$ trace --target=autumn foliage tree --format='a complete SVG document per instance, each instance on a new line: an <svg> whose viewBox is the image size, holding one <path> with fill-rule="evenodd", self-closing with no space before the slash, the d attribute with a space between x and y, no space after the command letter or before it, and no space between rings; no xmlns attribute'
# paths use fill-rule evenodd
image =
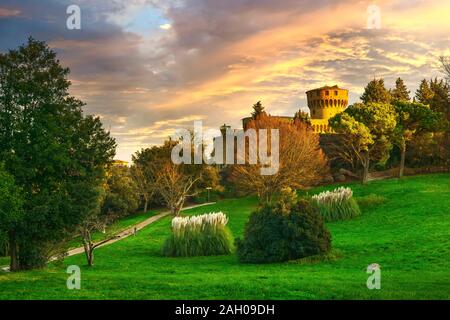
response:
<svg viewBox="0 0 450 320"><path fill-rule="evenodd" d="M248 140L246 144L245 160L243 164L239 164L232 166L229 179L241 192L256 193L262 203L270 203L275 195L280 192L283 188L289 187L295 189L313 185L319 182L328 171L328 165L327 160L319 145L319 136L315 134L308 124L298 119L291 121L269 116L271 115L262 114L248 123L246 130L254 129L258 138L261 138L261 129L279 129L279 167L277 172L271 175L261 175L261 169L262 165L260 160L257 164L251 164L249 160L249 152L256 152L257 144ZM272 152L269 146L268 153Z"/></svg>

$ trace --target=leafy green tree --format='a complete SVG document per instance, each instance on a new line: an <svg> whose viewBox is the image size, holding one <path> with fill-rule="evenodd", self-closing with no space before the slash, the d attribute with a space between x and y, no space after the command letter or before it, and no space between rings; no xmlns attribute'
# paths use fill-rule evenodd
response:
<svg viewBox="0 0 450 320"><path fill-rule="evenodd" d="M253 107L252 118L255 119L260 115L263 113L265 113L264 108L262 105L261 101L259 101L253 105Z"/></svg>
<svg viewBox="0 0 450 320"><path fill-rule="evenodd" d="M422 80L419 88L416 93L416 100L424 104L429 105L432 111L441 113L441 120L436 126L432 133L428 133L420 134L416 137L415 141L411 142L413 151L420 150L420 154L427 153L428 162L429 164L444 163L450 164L450 135L450 98L449 85L445 81L436 79L428 81L426 79ZM431 148L434 144L435 148ZM424 150L428 150L428 152L424 152Z"/></svg>
<svg viewBox="0 0 450 320"><path fill-rule="evenodd" d="M17 230L19 268L26 269L43 266L54 253L55 247L60 246L62 241L73 235L76 229L89 215L92 197L86 198L86 193L100 196L97 191L103 182L106 164L111 160L115 152L115 142L103 128L99 119L92 116L84 116L82 110L83 103L69 95L68 69L61 66L54 52L44 43L30 38L27 44L0 56L0 161L4 161L6 170L13 174L17 185L23 190L24 200L24 217Z"/></svg>
<svg viewBox="0 0 450 320"><path fill-rule="evenodd" d="M3 164L0 164L0 233L6 235L9 243L10 267L10 271L16 271L18 268L18 262L17 229L23 218L23 200L21 191L15 183L14 178L12 175L5 171Z"/></svg>
<svg viewBox="0 0 450 320"><path fill-rule="evenodd" d="M108 170L105 199L102 208L102 214L111 214L116 217L120 217L132 214L136 211L139 205L139 192L137 186L130 173L130 169L125 166L113 166Z"/></svg>
<svg viewBox="0 0 450 320"><path fill-rule="evenodd" d="M401 78L398 78L396 81L395 87L391 92L392 99L395 101L395 100L400 101L410 101L410 91L409 91Z"/></svg>
<svg viewBox="0 0 450 320"><path fill-rule="evenodd" d="M390 92L386 88L383 79L374 79L369 82L367 86L365 87L363 95L360 98L364 104L371 103L390 103L392 98Z"/></svg>
<svg viewBox="0 0 450 320"><path fill-rule="evenodd" d="M440 80L436 79L430 81L430 88L434 93L433 97L430 102L430 106L433 111L440 112L443 116L439 128L435 131L439 131L438 136L439 134L443 135L442 148L443 157L446 161L447 165L450 165L450 88L448 83L444 80Z"/></svg>
<svg viewBox="0 0 450 320"><path fill-rule="evenodd" d="M440 114L432 111L429 106L419 103L398 100L393 104L396 114L396 121L397 125L395 129L394 137L394 141L400 149L401 153L401 156L399 172L399 178L403 177L405 164L406 150L408 142L415 138L418 134L432 131L437 125L441 117Z"/></svg>
<svg viewBox="0 0 450 320"><path fill-rule="evenodd" d="M438 80L436 77L435 79L430 81L430 88L433 93L433 95L429 103L431 109L435 111L440 112L445 116L447 120L450 120L450 117L448 117L450 108L450 94L449 87L448 83L442 79Z"/></svg>
<svg viewBox="0 0 450 320"><path fill-rule="evenodd" d="M341 150L341 158L350 162L356 158L363 168L362 179L363 184L368 183L370 165L371 161L380 161L386 158L392 146L391 141L396 123L396 118L394 109L390 104L372 103L364 104L358 103L351 106L341 113L329 119L330 126L339 134Z"/></svg>

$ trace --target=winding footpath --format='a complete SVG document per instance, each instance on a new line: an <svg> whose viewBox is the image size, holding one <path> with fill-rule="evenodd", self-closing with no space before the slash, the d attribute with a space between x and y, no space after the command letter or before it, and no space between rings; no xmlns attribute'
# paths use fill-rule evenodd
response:
<svg viewBox="0 0 450 320"><path fill-rule="evenodd" d="M170 215L169 211L155 215L120 232L106 242L97 247L96 249L101 247L106 246L126 238L134 234L138 231L159 220L164 217ZM79 248L72 249L67 252L67 256L73 256L79 254L84 253L84 247L77 247ZM208 205L214 204L214 202L209 202L211 203L206 203L185 207L180 211L183 211ZM9 266L0 266L0 270L8 272L9 270ZM49 260L53 261L58 258L54 257Z"/></svg>

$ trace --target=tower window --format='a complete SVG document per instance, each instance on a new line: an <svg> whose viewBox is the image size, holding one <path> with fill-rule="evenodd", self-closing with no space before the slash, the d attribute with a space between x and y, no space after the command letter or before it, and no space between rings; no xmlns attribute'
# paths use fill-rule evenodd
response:
<svg viewBox="0 0 450 320"><path fill-rule="evenodd" d="M329 91L326 91L325 94L327 96L329 96Z"/></svg>
<svg viewBox="0 0 450 320"><path fill-rule="evenodd" d="M334 91L335 96L339 95L338 94L338 91Z"/></svg>

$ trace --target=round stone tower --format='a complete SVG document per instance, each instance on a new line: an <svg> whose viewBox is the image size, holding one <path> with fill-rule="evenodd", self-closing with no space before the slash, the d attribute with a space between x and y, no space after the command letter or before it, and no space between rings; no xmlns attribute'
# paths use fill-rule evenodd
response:
<svg viewBox="0 0 450 320"><path fill-rule="evenodd" d="M339 113L344 111L348 105L348 90L342 89L336 85L331 87L327 86L312 90L306 92L307 96L307 103L310 110L311 122L315 132L321 133L332 132L328 125L328 119Z"/></svg>

